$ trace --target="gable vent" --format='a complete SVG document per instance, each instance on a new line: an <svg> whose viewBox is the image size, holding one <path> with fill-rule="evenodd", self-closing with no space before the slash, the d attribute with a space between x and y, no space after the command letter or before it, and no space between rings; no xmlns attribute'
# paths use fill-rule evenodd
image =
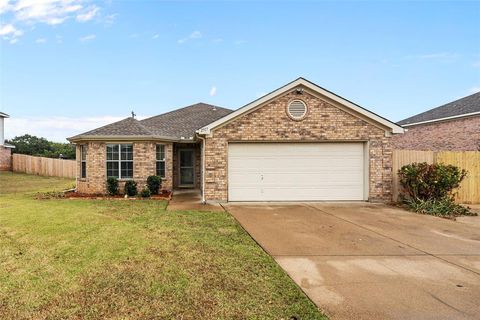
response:
<svg viewBox="0 0 480 320"><path fill-rule="evenodd" d="M307 111L307 107L305 103L303 101L299 100L295 100L289 103L287 110L288 114L291 118L295 120L299 120L303 119L306 115Z"/></svg>

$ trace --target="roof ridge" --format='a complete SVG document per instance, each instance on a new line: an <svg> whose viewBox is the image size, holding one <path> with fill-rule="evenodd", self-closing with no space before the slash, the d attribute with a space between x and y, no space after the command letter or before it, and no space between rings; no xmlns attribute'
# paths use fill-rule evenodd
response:
<svg viewBox="0 0 480 320"><path fill-rule="evenodd" d="M202 102L198 102L187 106L176 109L163 113L140 120L140 122L144 122L143 121L152 119L158 117L163 116L176 112L189 108L200 105L205 105L210 106L216 108L220 108L226 110L232 110L227 108L219 106L206 103Z"/></svg>

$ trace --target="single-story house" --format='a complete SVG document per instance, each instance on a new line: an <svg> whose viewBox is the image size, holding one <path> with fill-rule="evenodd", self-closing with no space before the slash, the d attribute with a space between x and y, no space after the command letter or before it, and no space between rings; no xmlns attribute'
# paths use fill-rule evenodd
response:
<svg viewBox="0 0 480 320"><path fill-rule="evenodd" d="M216 106L200 103L182 108L143 120L138 120L132 117L69 138L77 147L78 176L77 191L84 193L105 193L107 177L117 177L121 183L132 178L141 188L150 174L162 176L164 189L191 188L200 188L204 202L240 201L277 201L354 200L387 201L391 200L392 176L392 158L391 137L404 131L402 127L307 80L299 78L234 111Z"/></svg>
<svg viewBox="0 0 480 320"><path fill-rule="evenodd" d="M392 140L395 149L427 150L436 151L476 151L480 150L480 92L474 94L421 113L398 122L398 124L407 129L404 135L396 135Z"/></svg>
<svg viewBox="0 0 480 320"><path fill-rule="evenodd" d="M0 171L7 171L11 170L12 164L12 159L11 152L13 148L15 148L16 147L5 142L4 135L4 120L5 118L9 118L9 115L5 113L1 112L0 113Z"/></svg>

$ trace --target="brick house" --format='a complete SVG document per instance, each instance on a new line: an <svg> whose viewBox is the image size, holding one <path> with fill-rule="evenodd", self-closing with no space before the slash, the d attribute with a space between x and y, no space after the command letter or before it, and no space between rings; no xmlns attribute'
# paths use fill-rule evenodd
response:
<svg viewBox="0 0 480 320"><path fill-rule="evenodd" d="M12 162L11 152L13 148L16 148L14 146L7 143L5 143L4 136L4 120L5 118L9 118L9 115L5 113L1 112L0 113L0 171L9 171L11 170Z"/></svg>
<svg viewBox="0 0 480 320"><path fill-rule="evenodd" d="M413 116L397 123L407 129L404 135L397 135L391 140L395 149L427 150L436 151L476 151L480 150L480 92L468 96L463 98Z"/></svg>
<svg viewBox="0 0 480 320"><path fill-rule="evenodd" d="M355 200L388 201L391 197L392 166L391 159L391 136L403 132L403 128L367 110L304 79L299 78L235 111L202 103L186 107L140 121L132 117L67 139L77 145L77 158L78 168L77 191L84 193L105 193L107 176L117 177L121 183L129 179L135 180L141 189L149 175L161 175L164 189L199 188L204 201L284 201L317 200Z"/></svg>

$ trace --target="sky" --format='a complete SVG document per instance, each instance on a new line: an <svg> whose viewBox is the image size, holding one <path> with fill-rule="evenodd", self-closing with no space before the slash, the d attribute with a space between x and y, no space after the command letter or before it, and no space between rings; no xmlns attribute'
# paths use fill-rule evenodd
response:
<svg viewBox="0 0 480 320"><path fill-rule="evenodd" d="M325 2L321 1L204 2L49 0L0 0L0 110L11 115L5 122L7 138L29 133L66 143L65 138L129 116L132 109L140 119L199 102L204 102L235 109L299 77L303 77L393 121L399 120L476 92L480 91L480 1L461 2L457 1L398 2L386 1Z"/></svg>

